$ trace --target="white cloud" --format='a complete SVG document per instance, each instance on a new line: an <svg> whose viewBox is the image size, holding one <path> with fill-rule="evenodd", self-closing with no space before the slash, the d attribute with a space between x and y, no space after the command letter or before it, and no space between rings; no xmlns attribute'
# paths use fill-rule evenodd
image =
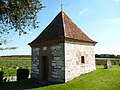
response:
<svg viewBox="0 0 120 90"><path fill-rule="evenodd" d="M79 12L79 15L82 15L86 13L87 9L88 8L85 8Z"/></svg>
<svg viewBox="0 0 120 90"><path fill-rule="evenodd" d="M115 2L119 2L120 0L114 0Z"/></svg>
<svg viewBox="0 0 120 90"><path fill-rule="evenodd" d="M105 22L113 24L120 24L120 18L109 18L105 20Z"/></svg>

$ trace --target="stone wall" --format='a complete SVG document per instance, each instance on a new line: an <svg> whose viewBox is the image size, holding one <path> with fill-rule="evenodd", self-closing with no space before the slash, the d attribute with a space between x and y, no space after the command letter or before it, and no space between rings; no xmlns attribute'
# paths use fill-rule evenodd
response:
<svg viewBox="0 0 120 90"><path fill-rule="evenodd" d="M32 68L31 77L34 78L39 78L40 77L39 74L39 52L40 48L32 48L32 65L30 66L32 66L31 70Z"/></svg>
<svg viewBox="0 0 120 90"><path fill-rule="evenodd" d="M67 43L62 43L54 45L48 46L42 46L39 48L32 48L32 78L37 78L42 79L41 74L42 69L41 66L41 60L43 56L47 56L49 60L49 68L48 81L57 82L66 82L73 79L78 76L85 73L90 72L96 69L95 62L95 56L94 49L94 45L90 44L82 43L83 44L73 43L75 44L71 43L65 42ZM81 57L84 56L85 63L81 63Z"/></svg>
<svg viewBox="0 0 120 90"><path fill-rule="evenodd" d="M42 70L41 65L42 67L41 63L42 65L41 61L43 56L47 56L49 60L48 59L49 63L48 66L49 68L48 81L57 82L64 82L65 80L65 60L64 62L65 58L64 47L64 43L62 43L58 44L49 46L42 46L39 48L32 48L32 78L37 78L42 79Z"/></svg>
<svg viewBox="0 0 120 90"><path fill-rule="evenodd" d="M81 45L79 44L65 43L65 82L66 82L73 79L73 78L77 77L82 74L92 71L96 69L95 62L95 56L94 49L94 45L88 45L90 44L86 45L88 44L84 45L83 44ZM85 63L81 63L81 57L84 56Z"/></svg>
<svg viewBox="0 0 120 90"><path fill-rule="evenodd" d="M59 82L64 82L65 78L65 63L64 59L65 61L64 52L64 44L62 43L57 45L51 46L51 48L53 57L51 61L51 64L53 65L51 65L53 69L51 73L51 76L50 81Z"/></svg>

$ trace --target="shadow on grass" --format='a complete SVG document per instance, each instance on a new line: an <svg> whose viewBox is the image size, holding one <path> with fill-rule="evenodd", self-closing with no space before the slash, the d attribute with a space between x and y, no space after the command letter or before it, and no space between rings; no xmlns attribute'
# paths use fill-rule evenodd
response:
<svg viewBox="0 0 120 90"><path fill-rule="evenodd" d="M19 81L11 82L4 82L0 83L0 90L20 90L31 89L41 87L50 86L48 85L60 84L58 83L54 83L41 80L33 79L30 79L26 80Z"/></svg>

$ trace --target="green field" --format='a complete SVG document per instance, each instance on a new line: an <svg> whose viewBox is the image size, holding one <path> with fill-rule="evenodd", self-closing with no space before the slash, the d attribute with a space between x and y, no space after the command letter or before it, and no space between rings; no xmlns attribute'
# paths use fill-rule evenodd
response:
<svg viewBox="0 0 120 90"><path fill-rule="evenodd" d="M56 84L52 84L50 83L46 85L42 85L38 83L33 80L27 80L18 82L4 83L1 85L0 86L0 90L8 90L9 87L9 90L25 90L23 89L32 90L120 90L120 66L116 66L118 65L111 67L113 68L107 69L103 69L103 66L99 66L101 65L97 66L97 70L94 71L80 76L71 81L70 81L66 83Z"/></svg>
<svg viewBox="0 0 120 90"><path fill-rule="evenodd" d="M4 71L4 74L5 78L7 76L16 76L17 69L20 68L29 69L30 73L31 71L31 59L30 58L26 58L22 57L24 58L12 57L0 57L0 71Z"/></svg>
<svg viewBox="0 0 120 90"><path fill-rule="evenodd" d="M27 69L25 68L29 69L30 73L31 71L31 58L29 57L11 57L7 56L9 57L0 57L0 71L4 71L4 75L5 77L10 75L11 76L15 76L18 68L23 68ZM118 65L118 62L115 61L120 60L120 58L96 58L96 64L99 65L103 65L104 64L104 60L112 60L112 64L114 65Z"/></svg>

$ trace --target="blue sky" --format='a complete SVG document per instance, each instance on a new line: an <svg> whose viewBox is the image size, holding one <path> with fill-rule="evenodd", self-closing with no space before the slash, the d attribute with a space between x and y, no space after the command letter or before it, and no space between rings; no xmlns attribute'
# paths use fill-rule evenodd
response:
<svg viewBox="0 0 120 90"><path fill-rule="evenodd" d="M39 28L35 30L30 31L29 34L25 35L21 35L23 36L20 38L19 38L18 34L12 33L8 36L9 42L7 45L2 46L2 47L6 47L15 46L19 48L15 50L10 50L0 51L0 55L30 55L31 53L31 49L28 45L28 43L29 43L37 37L44 29L53 19L60 11L61 9L60 10L61 1L64 5L63 6L63 10L72 20L76 25L80 28L92 39L98 42L95 47L95 53L100 54L120 54L120 13L120 0L43 0L41 1L44 6L46 6L46 8L45 8L38 13L38 19L36 19L40 22L39 24Z"/></svg>

